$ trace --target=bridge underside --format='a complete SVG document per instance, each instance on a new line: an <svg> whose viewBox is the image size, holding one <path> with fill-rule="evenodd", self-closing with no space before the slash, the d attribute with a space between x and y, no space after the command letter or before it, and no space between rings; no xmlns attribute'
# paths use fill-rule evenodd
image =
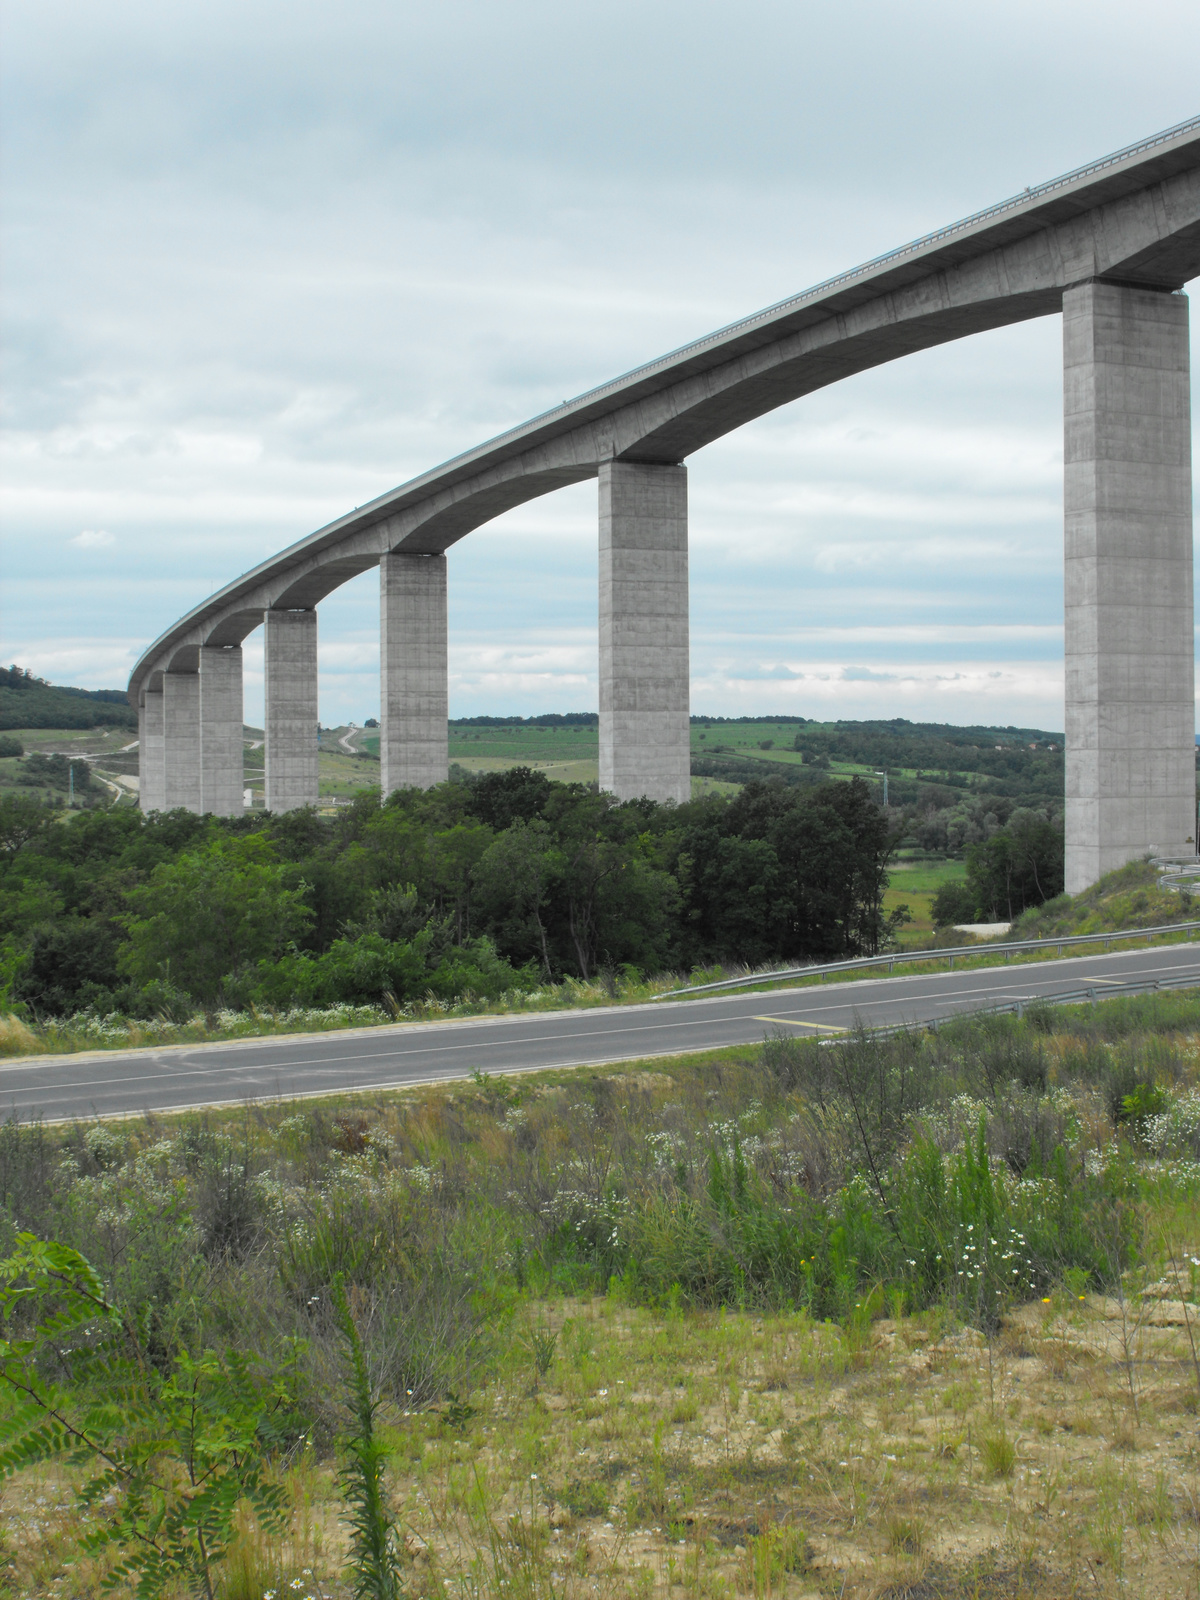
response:
<svg viewBox="0 0 1200 1600"><path fill-rule="evenodd" d="M277 810L316 802L316 607L331 590L374 565L380 565L383 789L435 783L446 775L446 549L484 523L526 501L588 478L599 478L601 784L622 798L684 799L689 793L686 457L716 438L801 396L917 350L1043 315L1064 313L1067 734L1067 888L1074 890L1145 851L1195 851L1195 827L1189 363L1185 282L1200 273L1200 120L856 271L590 393L340 519L229 586L166 633L138 664L129 691L141 710L142 806L240 810L233 736L243 638L266 620L268 805Z"/></svg>

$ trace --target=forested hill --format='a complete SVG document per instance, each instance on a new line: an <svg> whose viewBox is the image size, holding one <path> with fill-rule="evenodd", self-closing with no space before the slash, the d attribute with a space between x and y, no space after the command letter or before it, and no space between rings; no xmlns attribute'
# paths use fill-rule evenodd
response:
<svg viewBox="0 0 1200 1600"><path fill-rule="evenodd" d="M764 767L787 784L814 785L827 776L863 776L876 783L887 772L891 805L922 808L952 806L957 792L1011 799L1023 804L1062 803L1064 777L1063 733L1011 726L965 726L910 722L905 719L824 722L791 716L771 719L692 717L692 773L697 776L743 783L764 775Z"/></svg>
<svg viewBox="0 0 1200 1600"><path fill-rule="evenodd" d="M793 746L804 753L888 769L911 771L916 777L938 778L945 773L976 774L989 778L1034 780L1024 786L1053 794L1062 793L1064 735L1043 730L913 723L896 719L889 721L838 722L833 724L810 724L798 730Z"/></svg>
<svg viewBox="0 0 1200 1600"><path fill-rule="evenodd" d="M53 685L14 664L8 668L0 668L0 730L30 728L84 729L102 726L137 728L137 714L122 690L93 690Z"/></svg>

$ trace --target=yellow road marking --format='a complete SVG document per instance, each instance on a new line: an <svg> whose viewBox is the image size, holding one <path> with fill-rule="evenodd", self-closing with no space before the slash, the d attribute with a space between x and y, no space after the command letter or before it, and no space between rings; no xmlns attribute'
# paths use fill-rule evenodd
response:
<svg viewBox="0 0 1200 1600"><path fill-rule="evenodd" d="M795 1020L780 1016L756 1016L751 1019L772 1023L780 1023L790 1026L807 1027L834 1033L846 1033L846 1029L836 1026L805 1021Z"/></svg>

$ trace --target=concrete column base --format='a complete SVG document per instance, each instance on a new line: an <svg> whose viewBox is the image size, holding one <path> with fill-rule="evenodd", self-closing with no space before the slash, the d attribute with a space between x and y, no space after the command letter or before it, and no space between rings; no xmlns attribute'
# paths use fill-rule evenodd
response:
<svg viewBox="0 0 1200 1600"><path fill-rule="evenodd" d="M1188 309L1186 296L1089 281L1064 294L1066 783L1066 889L1076 894L1112 869L1150 853L1196 852L1195 725Z"/></svg>
<svg viewBox="0 0 1200 1600"><path fill-rule="evenodd" d="M600 649L599 704L600 787L624 800L642 797L681 802L690 798L689 633L687 532L687 475L684 467L611 461L601 464L599 479L600 533Z"/></svg>
<svg viewBox="0 0 1200 1600"><path fill-rule="evenodd" d="M143 813L165 810L164 695L161 689L156 692L146 691L139 706L139 808Z"/></svg>
<svg viewBox="0 0 1200 1600"><path fill-rule="evenodd" d="M200 682L198 672L167 673L163 674L164 760L164 809L182 808L197 813L201 812L200 751Z"/></svg>
<svg viewBox="0 0 1200 1600"><path fill-rule="evenodd" d="M244 811L243 660L241 648L202 647L199 653L201 768L201 804L203 812L221 816L241 816Z"/></svg>
<svg viewBox="0 0 1200 1600"><path fill-rule="evenodd" d="M427 789L446 780L448 773L447 565L445 556L387 554L380 561L381 777L383 798L399 788L413 787Z"/></svg>
<svg viewBox="0 0 1200 1600"><path fill-rule="evenodd" d="M271 812L284 812L312 805L318 802L318 680L316 611L268 611L264 613L265 695L265 806Z"/></svg>

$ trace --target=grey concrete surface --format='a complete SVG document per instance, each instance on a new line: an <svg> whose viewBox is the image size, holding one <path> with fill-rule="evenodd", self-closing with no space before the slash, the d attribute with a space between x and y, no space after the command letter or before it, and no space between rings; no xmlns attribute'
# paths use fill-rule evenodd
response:
<svg viewBox="0 0 1200 1600"><path fill-rule="evenodd" d="M448 699L447 564L444 555L391 554L380 559L381 779L383 796L404 787L428 788L446 779L448 771Z"/></svg>
<svg viewBox="0 0 1200 1600"><path fill-rule="evenodd" d="M599 476L599 786L623 800L643 797L681 802L690 798L689 653L687 480L684 466L612 461L601 464Z"/></svg>
<svg viewBox="0 0 1200 1600"><path fill-rule="evenodd" d="M1069 289L1064 297L1066 784L1066 890L1075 894L1109 870L1147 854L1195 852L1195 721L1188 303L1186 296L1093 281Z"/></svg>
<svg viewBox="0 0 1200 1600"><path fill-rule="evenodd" d="M165 809L182 808L197 812L201 809L200 760L200 688L198 671L170 672L163 675L163 748L164 772L163 797Z"/></svg>
<svg viewBox="0 0 1200 1600"><path fill-rule="evenodd" d="M279 813L318 803L318 701L317 614L315 610L267 611L264 618L265 691L264 696L265 800L267 810Z"/></svg>
<svg viewBox="0 0 1200 1600"><path fill-rule="evenodd" d="M240 816L244 812L243 664L241 647L221 647L207 646L199 651L201 811L221 816Z"/></svg>
<svg viewBox="0 0 1200 1600"><path fill-rule="evenodd" d="M874 978L815 987L634 1006L390 1026L342 1033L0 1062L0 1102L11 1116L65 1119L182 1110L188 1107L392 1087L468 1076L476 1070L494 1073L603 1064L760 1041L771 1028L810 1037L864 1024L929 1023L1018 997L1030 999L1112 982L1193 979L1200 987L1200 951L1183 944L1135 951L919 977Z"/></svg>
<svg viewBox="0 0 1200 1600"><path fill-rule="evenodd" d="M161 688L156 692L148 690L142 695L138 708L139 722L139 807L144 812L165 810L165 776L163 692Z"/></svg>
<svg viewBox="0 0 1200 1600"><path fill-rule="evenodd" d="M913 351L1059 311L1075 286L1102 279L1139 290L1176 291L1200 272L1200 118L1196 118L851 270L593 389L350 512L240 577L175 623L141 656L129 683L135 705L143 685L157 690L163 673L190 663L200 645L237 644L260 622L264 609L310 608L340 584L393 554L441 555L451 544L503 512L570 483L598 477L604 462L674 465L707 443L793 399ZM1115 817L1133 797L1123 792L1074 796L1098 802L1068 812L1073 874L1099 869L1101 805L1113 798ZM1116 759L1096 765L1097 783L1120 782ZM1095 656L1108 655L1107 632Z"/></svg>

